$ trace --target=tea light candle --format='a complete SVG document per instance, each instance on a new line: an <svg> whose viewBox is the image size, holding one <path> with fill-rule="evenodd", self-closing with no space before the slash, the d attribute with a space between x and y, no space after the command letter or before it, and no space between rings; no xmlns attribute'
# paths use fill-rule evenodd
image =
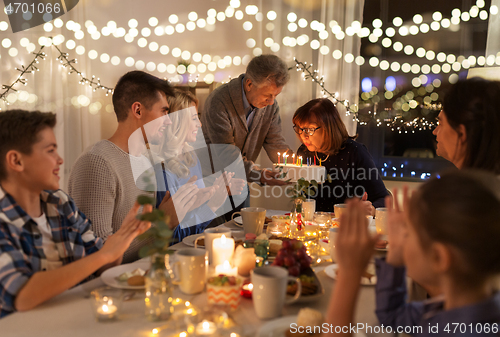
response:
<svg viewBox="0 0 500 337"><path fill-rule="evenodd" d="M243 284L240 294L242 294L240 295L246 298L252 298L253 284L251 283L247 283Z"/></svg>
<svg viewBox="0 0 500 337"><path fill-rule="evenodd" d="M235 244L234 239L228 238L223 234L221 238L217 238L213 240L212 250L213 254L213 264L217 266L224 263L224 261L232 261L232 256L233 258Z"/></svg>
<svg viewBox="0 0 500 337"><path fill-rule="evenodd" d="M115 318L115 314L117 313L117 308L115 305L111 304L103 304L103 305L97 308L97 318L100 320L110 320Z"/></svg>
<svg viewBox="0 0 500 337"><path fill-rule="evenodd" d="M316 237L319 227L319 225L313 222L306 222L305 229L305 235L309 237Z"/></svg>
<svg viewBox="0 0 500 337"><path fill-rule="evenodd" d="M217 265L216 264L215 274L217 275L236 276L237 276L237 267L232 268L229 262L230 261L225 260L223 264Z"/></svg>
<svg viewBox="0 0 500 337"><path fill-rule="evenodd" d="M204 320L196 326L195 331L195 332L197 336L208 336L212 335L217 331L217 327L215 323L205 320Z"/></svg>

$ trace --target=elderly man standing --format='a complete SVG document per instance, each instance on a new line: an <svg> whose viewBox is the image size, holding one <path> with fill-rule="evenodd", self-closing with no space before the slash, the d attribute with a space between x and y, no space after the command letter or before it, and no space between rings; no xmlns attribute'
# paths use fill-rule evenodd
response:
<svg viewBox="0 0 500 337"><path fill-rule="evenodd" d="M281 133L281 122L278 104L275 99L289 79L288 69L285 63L275 55L262 55L252 59L248 65L245 73L214 90L208 97L201 117L204 136L207 144L228 144L236 146L241 152L248 182L255 182L270 185L286 185L285 181L277 179L279 173L265 169L261 169L254 163L263 147L273 163L278 162L277 152L284 153L290 150Z"/></svg>

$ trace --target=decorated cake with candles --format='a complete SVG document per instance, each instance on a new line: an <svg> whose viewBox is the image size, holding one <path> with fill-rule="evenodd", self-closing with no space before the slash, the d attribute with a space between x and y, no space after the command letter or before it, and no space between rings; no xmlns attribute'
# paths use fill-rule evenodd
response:
<svg viewBox="0 0 500 337"><path fill-rule="evenodd" d="M302 158L301 156L297 157L294 154L291 156L285 153L282 156L278 151L278 163L275 164L276 168L280 169L285 175L286 178L295 183L298 179L303 178L307 180L315 180L319 183L325 182L326 177L326 168L323 166L321 166L321 161L317 161L315 157L313 158Z"/></svg>

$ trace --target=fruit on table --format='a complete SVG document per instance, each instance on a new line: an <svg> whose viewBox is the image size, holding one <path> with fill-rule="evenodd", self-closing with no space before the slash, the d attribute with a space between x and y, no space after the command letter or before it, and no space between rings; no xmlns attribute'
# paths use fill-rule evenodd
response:
<svg viewBox="0 0 500 337"><path fill-rule="evenodd" d="M281 250L279 250L275 260L272 265L284 267L288 269L289 275L294 276L298 276L310 267L312 259L307 253L306 247L298 240L293 239L283 241Z"/></svg>

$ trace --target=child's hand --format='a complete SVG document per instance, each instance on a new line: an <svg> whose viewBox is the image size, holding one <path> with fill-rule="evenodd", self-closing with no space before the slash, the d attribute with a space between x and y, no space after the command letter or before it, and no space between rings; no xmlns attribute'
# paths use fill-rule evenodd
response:
<svg viewBox="0 0 500 337"><path fill-rule="evenodd" d="M112 262L121 258L133 240L139 235L143 233L150 228L151 222L138 220L136 217L140 208L139 202L136 202L125 218L119 230L108 238L101 250L101 252L107 256L109 260L108 262ZM143 213L148 213L152 211L152 205L145 205L143 208Z"/></svg>
<svg viewBox="0 0 500 337"><path fill-rule="evenodd" d="M365 208L362 201L357 199L347 200L347 211L342 214L340 218L340 223L336 245L337 262L342 273L349 271L355 276L360 278L364 271L373 253L375 244L378 240L378 236L371 236L368 229L368 221L366 217Z"/></svg>
<svg viewBox="0 0 500 337"><path fill-rule="evenodd" d="M398 191L396 187L393 191L394 199L387 195L385 202L388 210L387 219L389 250L386 258L386 262L394 266L404 266L403 251L406 233L406 219L402 208L401 208L397 199ZM408 186L403 186L403 205L408 208Z"/></svg>

